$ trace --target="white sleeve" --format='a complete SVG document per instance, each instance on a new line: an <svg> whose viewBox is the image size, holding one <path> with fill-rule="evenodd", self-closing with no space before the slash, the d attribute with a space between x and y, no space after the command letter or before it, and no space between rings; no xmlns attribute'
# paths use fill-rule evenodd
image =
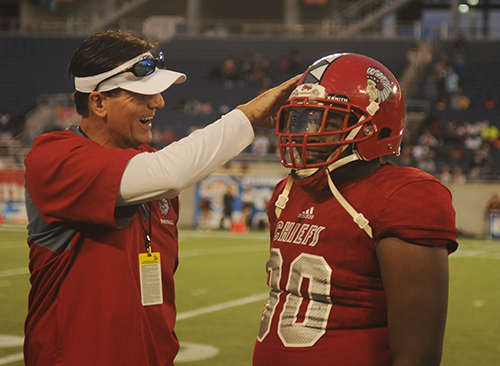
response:
<svg viewBox="0 0 500 366"><path fill-rule="evenodd" d="M146 152L138 154L130 160L123 174L117 199L117 206L142 203L155 199L176 197L180 192L208 175L242 152L253 141L254 135L253 128L248 119L242 111L235 109L207 127L196 131L179 141L175 142L156 152Z"/></svg>

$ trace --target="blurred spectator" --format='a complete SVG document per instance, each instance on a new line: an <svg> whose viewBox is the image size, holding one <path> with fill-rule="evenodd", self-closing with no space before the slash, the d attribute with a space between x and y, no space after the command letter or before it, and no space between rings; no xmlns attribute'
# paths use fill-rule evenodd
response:
<svg viewBox="0 0 500 366"><path fill-rule="evenodd" d="M239 77L238 75L240 85L243 86L248 85L252 83L252 68L253 70L252 61L252 55L249 53L244 53L243 58L239 68Z"/></svg>
<svg viewBox="0 0 500 366"><path fill-rule="evenodd" d="M187 102L185 98L180 98L175 108L178 113L183 114L186 112L185 107L186 109L186 104Z"/></svg>
<svg viewBox="0 0 500 366"><path fill-rule="evenodd" d="M191 98L185 103L184 110L185 114L192 116L198 116L200 112L200 105L201 105L199 101L193 98Z"/></svg>
<svg viewBox="0 0 500 366"><path fill-rule="evenodd" d="M454 168L453 173L453 183L464 184L467 182L467 178L466 177L463 173L463 171L461 167L458 166Z"/></svg>
<svg viewBox="0 0 500 366"><path fill-rule="evenodd" d="M424 88L424 96L425 98L431 105L433 107L435 106L438 100L439 94L438 77L434 74L430 74L427 78Z"/></svg>
<svg viewBox="0 0 500 366"><path fill-rule="evenodd" d="M434 158L434 154L432 150L431 150L424 158L418 161L417 162L417 168L422 170L430 174L432 174L436 173L436 165L433 158Z"/></svg>
<svg viewBox="0 0 500 366"><path fill-rule="evenodd" d="M455 110L466 110L469 108L470 104L470 98L466 95L463 93L462 88L459 87L456 93L452 94L449 99L449 101L450 109Z"/></svg>
<svg viewBox="0 0 500 366"><path fill-rule="evenodd" d="M492 148L500 150L500 136L499 138L495 140L492 142L491 143Z"/></svg>
<svg viewBox="0 0 500 366"><path fill-rule="evenodd" d="M223 197L223 215L220 222L219 228L223 229L225 228L229 228L231 227L234 198L233 194L231 193L231 189L228 185L225 193Z"/></svg>
<svg viewBox="0 0 500 366"><path fill-rule="evenodd" d="M295 49L291 49L287 57L282 57L279 62L279 68L280 72L286 74L293 73L297 73L302 71L301 58L299 51Z"/></svg>
<svg viewBox="0 0 500 366"><path fill-rule="evenodd" d="M422 160L428 156L430 150L429 146L423 145L417 145L413 147L412 152L413 159L417 162L421 160Z"/></svg>
<svg viewBox="0 0 500 366"><path fill-rule="evenodd" d="M188 135L197 130L203 128L203 126L195 124L193 125L191 125L188 130Z"/></svg>
<svg viewBox="0 0 500 366"><path fill-rule="evenodd" d="M481 131L480 135L483 141L488 142L492 142L496 140L500 137L500 132L498 128L494 125L490 125L488 121L488 125L484 127Z"/></svg>
<svg viewBox="0 0 500 366"><path fill-rule="evenodd" d="M231 110L229 106L224 104L219 107L219 113L222 115L227 113Z"/></svg>
<svg viewBox="0 0 500 366"><path fill-rule="evenodd" d="M298 50L294 49L293 48L290 52L289 57L289 72L293 73L300 72L302 71L302 67L301 56Z"/></svg>
<svg viewBox="0 0 500 366"><path fill-rule="evenodd" d="M469 44L467 39L464 33L460 31L454 43L455 51L456 49L457 53L463 54L467 51Z"/></svg>
<svg viewBox="0 0 500 366"><path fill-rule="evenodd" d="M198 229L204 230L208 230L212 228L210 223L211 217L211 205L210 198L208 197L203 197L200 202L199 205L201 213L201 215L198 224Z"/></svg>
<svg viewBox="0 0 500 366"><path fill-rule="evenodd" d="M246 175L248 174L250 169L250 164L246 161L242 161L240 165L240 171L241 175Z"/></svg>
<svg viewBox="0 0 500 366"><path fill-rule="evenodd" d="M431 148L436 148L438 145L438 141L435 136L434 137L430 131L431 130L425 129L422 134L418 139L418 142L420 145L427 146Z"/></svg>
<svg viewBox="0 0 500 366"><path fill-rule="evenodd" d="M465 56L462 54L457 54L455 57L455 61L453 66L461 81L465 78L466 74L466 69Z"/></svg>
<svg viewBox="0 0 500 366"><path fill-rule="evenodd" d="M207 116L211 114L212 112L212 106L210 102L206 100L204 100L200 102L199 109L199 114L202 116Z"/></svg>
<svg viewBox="0 0 500 366"><path fill-rule="evenodd" d="M487 213L496 213L500 212L500 199L496 193L490 200L487 205L487 210L486 208Z"/></svg>
<svg viewBox="0 0 500 366"><path fill-rule="evenodd" d="M451 183L453 179L449 166L445 164L446 165L443 165L440 172L438 176L438 178L443 184L447 184Z"/></svg>
<svg viewBox="0 0 500 366"><path fill-rule="evenodd" d="M459 88L457 95L458 95L458 109L461 110L466 110L469 108L470 104L470 97L463 93L462 88Z"/></svg>
<svg viewBox="0 0 500 366"><path fill-rule="evenodd" d="M454 69L452 67L448 66L445 70L445 78L444 76L445 90L447 95L450 96L458 92L459 87L460 79L458 75Z"/></svg>
<svg viewBox="0 0 500 366"><path fill-rule="evenodd" d="M176 141L177 137L176 135L171 128L167 126L163 131L161 129L157 129L153 130L153 137L152 144L154 148L159 149L160 149L170 144L175 141Z"/></svg>
<svg viewBox="0 0 500 366"><path fill-rule="evenodd" d="M464 162L467 157L462 143L456 143L453 147L451 151L449 153L449 158L456 161L461 162L459 161Z"/></svg>
<svg viewBox="0 0 500 366"><path fill-rule="evenodd" d="M265 131L263 130L258 130L256 135L254 141L251 146L251 152L258 155L265 155L269 153L270 144L271 144L269 139Z"/></svg>
<svg viewBox="0 0 500 366"><path fill-rule="evenodd" d="M466 130L468 134L476 136L480 136L482 130L489 125L489 123L486 119L482 121L469 121L471 122L465 124Z"/></svg>
<svg viewBox="0 0 500 366"><path fill-rule="evenodd" d="M12 139L15 135L14 130L15 130L13 120L12 122L11 117L9 113L5 111L1 111L3 112L0 112L0 140L7 141Z"/></svg>
<svg viewBox="0 0 500 366"><path fill-rule="evenodd" d="M475 135L467 134L464 141L464 147L468 150L474 151L478 150L481 146L483 142L480 136L479 135Z"/></svg>
<svg viewBox="0 0 500 366"><path fill-rule="evenodd" d="M258 85L262 87L269 88L271 81L270 68L270 64L268 59L264 58L260 52L256 52L254 55L253 60L252 79L253 83Z"/></svg>
<svg viewBox="0 0 500 366"><path fill-rule="evenodd" d="M164 145L168 145L173 142L177 140L177 136L176 135L171 128L167 126L164 131L164 132L162 136L162 141L166 144Z"/></svg>
<svg viewBox="0 0 500 366"><path fill-rule="evenodd" d="M492 109L496 108L497 104L497 99L491 94L490 94L484 99L483 104L486 109Z"/></svg>
<svg viewBox="0 0 500 366"><path fill-rule="evenodd" d="M238 78L238 76L235 62L233 58L228 56L223 62L221 71L224 81L224 87L229 89L233 87Z"/></svg>
<svg viewBox="0 0 500 366"><path fill-rule="evenodd" d="M437 82L440 98L446 95L445 83L445 79L448 73L449 64L448 60L448 56L446 52L442 52L439 56L438 60L433 66L433 74L437 77Z"/></svg>
<svg viewBox="0 0 500 366"><path fill-rule="evenodd" d="M251 228L252 224L252 218L254 206L254 200L253 193L252 189L248 188L245 188L242 194L242 212L243 218L248 228Z"/></svg>
<svg viewBox="0 0 500 366"><path fill-rule="evenodd" d="M11 118L9 113L5 111L1 111L0 114L0 131L4 131L10 129L10 126Z"/></svg>
<svg viewBox="0 0 500 366"><path fill-rule="evenodd" d="M493 165L492 162L492 158L490 152L490 148L489 144L485 143L481 147L481 148L476 150L474 153L471 161L470 174L469 174L472 180L484 180L488 179Z"/></svg>

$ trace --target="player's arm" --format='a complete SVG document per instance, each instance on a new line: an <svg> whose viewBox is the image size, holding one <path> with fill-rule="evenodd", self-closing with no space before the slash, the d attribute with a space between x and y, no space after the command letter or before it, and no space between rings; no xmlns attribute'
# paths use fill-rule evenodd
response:
<svg viewBox="0 0 500 366"><path fill-rule="evenodd" d="M411 244L396 238L385 238L380 241L376 248L376 252L379 260L383 283L386 291L388 310L388 321L390 346L395 366L430 366L439 365L441 361L443 342L447 312L448 296L448 253L446 247L433 247Z"/></svg>
<svg viewBox="0 0 500 366"><path fill-rule="evenodd" d="M253 127L274 127L276 113L285 102L299 80L297 76L262 94L224 116L216 122L161 150L153 153L142 153L135 156L130 160L123 174L117 199L117 206L141 203L160 198L172 198L176 196L184 189L205 177L242 152L253 140L254 136Z"/></svg>

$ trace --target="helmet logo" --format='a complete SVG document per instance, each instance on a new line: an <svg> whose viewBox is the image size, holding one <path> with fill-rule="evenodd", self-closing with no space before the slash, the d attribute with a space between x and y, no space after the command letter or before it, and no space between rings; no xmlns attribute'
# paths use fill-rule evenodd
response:
<svg viewBox="0 0 500 366"><path fill-rule="evenodd" d="M389 80L387 76L383 74L380 70L373 67L368 67L366 72L367 76L367 82L366 91L368 95L370 102L376 101L374 102L382 103L387 100L391 93L391 85Z"/></svg>
<svg viewBox="0 0 500 366"><path fill-rule="evenodd" d="M316 84L303 84L298 86L297 86L290 96L289 100L290 99L297 97L306 97L310 99L321 98L325 98L326 96L326 89L322 85Z"/></svg>

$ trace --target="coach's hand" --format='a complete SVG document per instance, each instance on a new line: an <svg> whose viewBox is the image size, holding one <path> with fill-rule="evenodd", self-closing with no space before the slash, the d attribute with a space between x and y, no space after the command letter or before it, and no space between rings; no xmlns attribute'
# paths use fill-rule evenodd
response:
<svg viewBox="0 0 500 366"><path fill-rule="evenodd" d="M295 88L299 80L302 75L298 75L281 84L267 91L245 104L237 106L237 109L240 109L248 118L254 127L273 128L276 122L276 116L280 108L286 101L291 93Z"/></svg>

